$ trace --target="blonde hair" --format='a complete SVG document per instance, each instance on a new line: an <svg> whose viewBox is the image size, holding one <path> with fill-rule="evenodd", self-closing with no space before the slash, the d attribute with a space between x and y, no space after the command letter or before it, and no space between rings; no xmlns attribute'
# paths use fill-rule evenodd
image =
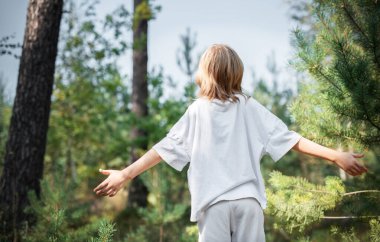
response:
<svg viewBox="0 0 380 242"><path fill-rule="evenodd" d="M196 84L200 87L198 97L205 97L208 99L219 99L224 101L231 98L233 102L239 101L239 98L233 95L239 93L243 95L241 85L244 69L243 63L237 53L230 47L224 44L214 44L205 51L201 57L195 79Z"/></svg>

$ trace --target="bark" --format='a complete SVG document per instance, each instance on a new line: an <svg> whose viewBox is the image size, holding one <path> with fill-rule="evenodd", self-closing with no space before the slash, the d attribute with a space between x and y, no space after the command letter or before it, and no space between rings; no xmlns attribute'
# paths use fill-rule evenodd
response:
<svg viewBox="0 0 380 242"><path fill-rule="evenodd" d="M134 0L135 24L133 27L133 67L132 90L132 111L136 116L138 118L146 117L148 114L148 108L147 104L148 94L147 67L148 58L147 47L148 25L149 19L139 16L136 19L136 10L139 5L144 3L145 0ZM138 175L137 177L133 179L129 188L128 203L128 207L135 207L133 206L143 207L147 207L147 200L148 190ZM131 135L135 145L132 149L131 158L131 162L136 161L139 157L136 151L138 147L145 150L147 149L147 135L146 131L138 127L133 127ZM141 143L136 141L141 140Z"/></svg>
<svg viewBox="0 0 380 242"><path fill-rule="evenodd" d="M27 13L27 20L20 62L16 95L14 102L6 147L3 172L0 181L0 240L11 241L20 241L19 234L23 224L28 221L28 227L35 222L34 215L26 214L23 210L29 203L27 194L29 190L35 192L40 199L40 180L43 174L43 166L51 102L51 96L54 79L54 73L60 23L62 12L63 0L30 0Z"/></svg>

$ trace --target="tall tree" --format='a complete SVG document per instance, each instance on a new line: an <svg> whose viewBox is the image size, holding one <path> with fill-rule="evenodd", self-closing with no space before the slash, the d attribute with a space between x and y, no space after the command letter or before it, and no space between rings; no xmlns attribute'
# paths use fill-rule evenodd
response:
<svg viewBox="0 0 380 242"><path fill-rule="evenodd" d="M147 68L148 62L148 52L147 48L148 34L148 21L154 18L155 14L160 8L158 7L154 8L149 2L149 0L134 0L134 5L133 22L132 26L133 30L133 66L132 89L132 111L135 115L136 121L148 116L148 103L147 105L148 97L148 72ZM146 207L147 201L148 190L142 181L140 177L133 179L129 188L128 203L129 207L137 206L142 207ZM136 123L136 125L133 129L131 135L131 139L135 141L131 151L131 163L135 161L139 158L138 149L146 150L148 146L146 129Z"/></svg>
<svg viewBox="0 0 380 242"><path fill-rule="evenodd" d="M19 70L17 89L10 123L8 140L6 146L4 167L0 182L0 207L2 208L0 216L1 232L8 240L19 241L19 231L22 225L26 221L30 223L34 223L34 218L25 214L23 210L29 203L27 196L27 191L32 190L40 197L40 182L43 172L43 162L44 158L52 92L59 31L63 5L63 0L30 0L27 13L26 27Z"/></svg>

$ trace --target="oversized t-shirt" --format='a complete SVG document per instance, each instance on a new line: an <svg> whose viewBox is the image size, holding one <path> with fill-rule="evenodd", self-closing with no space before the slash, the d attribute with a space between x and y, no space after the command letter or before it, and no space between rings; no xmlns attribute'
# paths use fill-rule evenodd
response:
<svg viewBox="0 0 380 242"><path fill-rule="evenodd" d="M285 123L252 97L248 97L241 94L236 94L240 101L235 103L230 101L222 101L217 99L209 100L205 98L198 98L190 104L181 118L177 121L164 138L152 147L161 157L164 161L179 172L189 163L187 174L188 184L191 197L191 212L190 221L196 222L207 207L221 199L229 200L244 197L255 197L259 202L263 210L266 208L266 199L264 183L260 168L260 162L262 157L267 154L276 162L281 158L299 141L302 136L293 130L289 130Z"/></svg>

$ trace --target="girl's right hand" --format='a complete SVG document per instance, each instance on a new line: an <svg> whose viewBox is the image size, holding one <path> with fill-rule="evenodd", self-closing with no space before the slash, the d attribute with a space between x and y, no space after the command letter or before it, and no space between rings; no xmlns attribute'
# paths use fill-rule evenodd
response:
<svg viewBox="0 0 380 242"><path fill-rule="evenodd" d="M350 175L355 176L360 175L365 172L368 172L368 169L361 164L360 164L356 158L361 158L365 155L363 154L354 153L348 152L339 152L335 160L334 161L337 165Z"/></svg>
<svg viewBox="0 0 380 242"><path fill-rule="evenodd" d="M116 195L119 190L123 187L128 180L128 179L121 170L103 170L101 169L98 171L104 175L108 175L108 177L100 184L93 190L97 195L102 196L108 196L112 197Z"/></svg>

